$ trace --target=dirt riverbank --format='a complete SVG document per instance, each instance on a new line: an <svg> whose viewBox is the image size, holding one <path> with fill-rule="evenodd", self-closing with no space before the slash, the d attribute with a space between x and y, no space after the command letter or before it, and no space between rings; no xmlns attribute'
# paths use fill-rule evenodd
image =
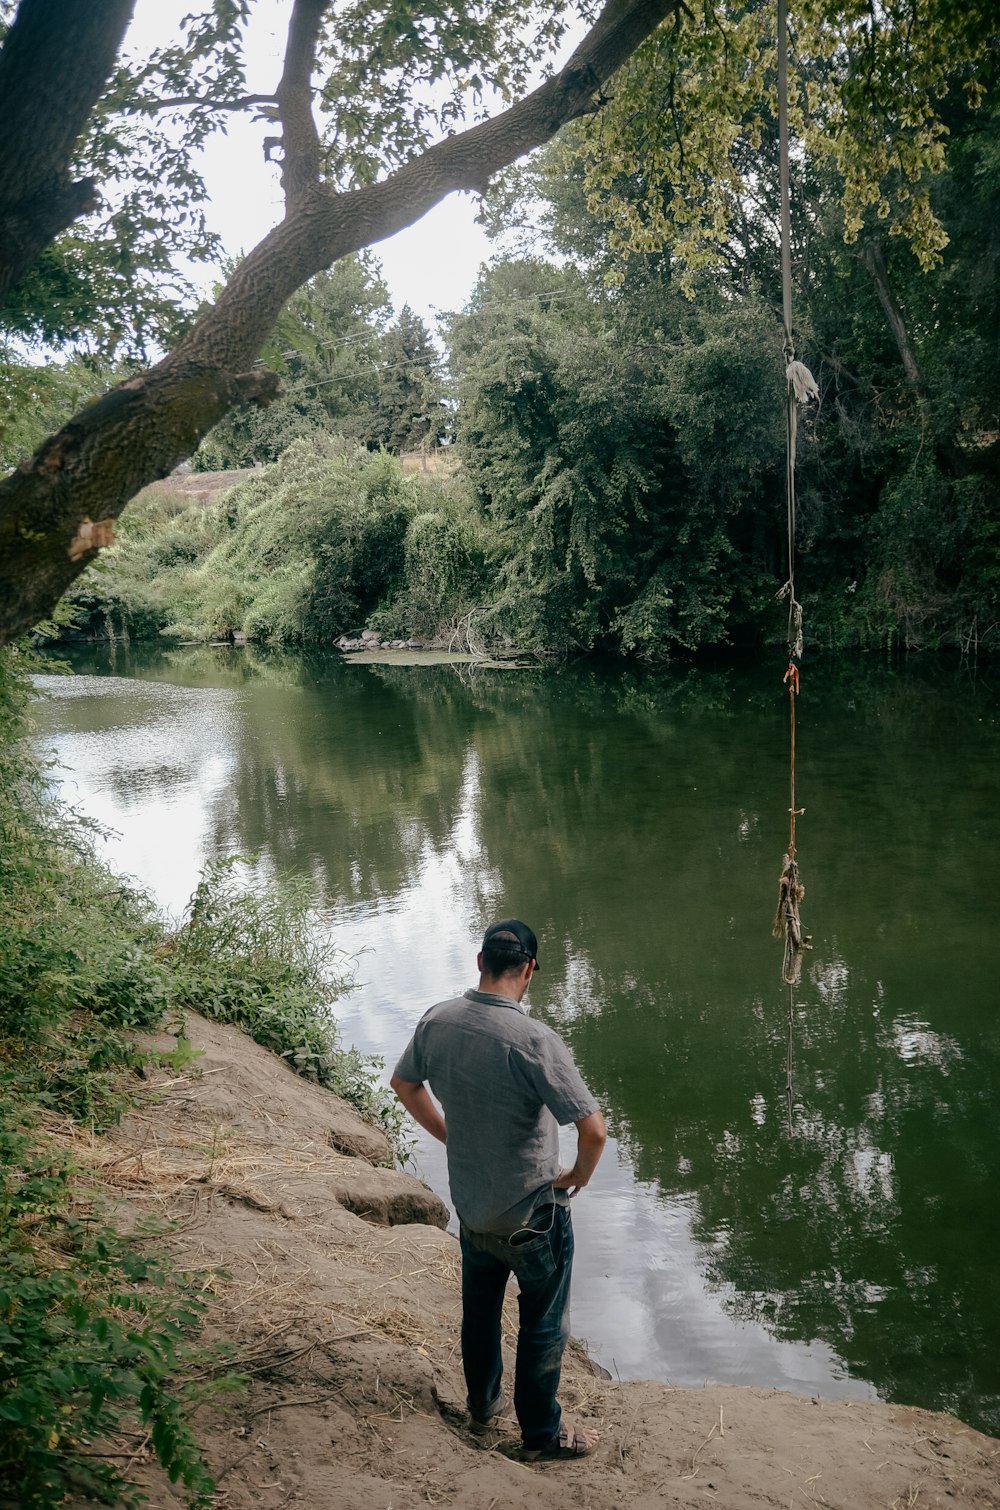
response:
<svg viewBox="0 0 1000 1510"><path fill-rule="evenodd" d="M334 1096L297 1078L283 1063L235 1030L189 1016L187 1034L200 1055L187 1073L158 1072L149 1079L152 1096L104 1139L80 1138L73 1151L122 1205L122 1214L163 1215L178 1224L170 1243L185 1270L198 1275L210 1304L211 1332L236 1344L249 1389L203 1409L198 1422L223 1510L274 1510L290 1504L310 1510L411 1510L436 1504L468 1510L592 1510L719 1505L727 1510L827 1506L848 1510L930 1510L937 1506L1000 1510L1000 1444L943 1415L868 1402L822 1401L761 1388L683 1388L599 1379L582 1353L568 1357L562 1396L567 1415L602 1432L597 1454L581 1462L529 1466L517 1461L514 1418L488 1440L467 1431L458 1345L458 1251L441 1200L410 1175L378 1166L388 1153L386 1141ZM119 1445L153 1510L184 1504L139 1441Z"/></svg>

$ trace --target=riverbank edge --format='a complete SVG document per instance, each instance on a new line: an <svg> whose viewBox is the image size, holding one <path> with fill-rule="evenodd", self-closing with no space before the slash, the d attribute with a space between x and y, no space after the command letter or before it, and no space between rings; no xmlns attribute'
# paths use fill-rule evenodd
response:
<svg viewBox="0 0 1000 1510"><path fill-rule="evenodd" d="M274 1510L291 1503L320 1510L403 1510L438 1503L475 1510L519 1510L528 1498L543 1509L725 1505L728 1510L822 1504L865 1510L939 1506L1000 1507L1000 1444L946 1415L870 1402L818 1400L761 1388L685 1388L599 1379L582 1349L570 1348L561 1392L567 1415L601 1431L599 1452L586 1461L530 1467L518 1461L514 1418L485 1440L468 1431L457 1339L460 1315L458 1252L442 1201L415 1177L389 1166L389 1141L329 1091L296 1077L284 1061L233 1028L187 1013L184 1031L191 1055L182 1070L150 1066L134 1107L103 1137L65 1130L74 1158L126 1227L153 1211L173 1227L167 1243L180 1269L195 1276L207 1305L206 1336L230 1345L247 1386L237 1395L201 1407L194 1424L217 1489L213 1503L228 1510ZM129 1452L128 1478L157 1510L187 1502L156 1465L148 1441L124 1439L105 1447ZM144 1047L161 1056L177 1048L177 1035L147 1036ZM511 1300L504 1324L508 1352L517 1321Z"/></svg>

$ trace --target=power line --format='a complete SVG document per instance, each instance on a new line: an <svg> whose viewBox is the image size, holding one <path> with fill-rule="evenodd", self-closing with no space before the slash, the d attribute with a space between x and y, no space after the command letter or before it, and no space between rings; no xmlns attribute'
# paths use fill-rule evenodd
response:
<svg viewBox="0 0 1000 1510"><path fill-rule="evenodd" d="M329 378L310 383L302 384L286 390L285 397L298 393L335 384L357 380L357 373L339 374ZM375 375L380 378L382 374L401 370L405 368L413 368L419 365L417 359L411 359L406 361L374 369Z"/></svg>
<svg viewBox="0 0 1000 1510"><path fill-rule="evenodd" d="M580 289L552 289L524 295L493 299L479 305L468 314L475 315L483 311L546 299L555 300L575 297L586 292ZM315 350L324 350L348 345L367 338L378 338L377 333L366 328L351 335L316 343ZM284 361L291 357L305 354L295 348L279 353Z"/></svg>

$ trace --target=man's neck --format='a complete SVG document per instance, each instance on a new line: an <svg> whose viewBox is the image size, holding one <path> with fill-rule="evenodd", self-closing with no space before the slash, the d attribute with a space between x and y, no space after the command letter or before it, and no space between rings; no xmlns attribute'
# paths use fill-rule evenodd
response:
<svg viewBox="0 0 1000 1510"><path fill-rule="evenodd" d="M525 993L526 986L522 987L517 977L510 975L492 978L482 973L477 989L482 993L501 996L514 1001L520 1003Z"/></svg>

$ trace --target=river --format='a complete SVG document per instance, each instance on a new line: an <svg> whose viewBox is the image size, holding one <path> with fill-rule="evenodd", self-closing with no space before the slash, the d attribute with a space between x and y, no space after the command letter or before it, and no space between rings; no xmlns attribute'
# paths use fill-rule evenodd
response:
<svg viewBox="0 0 1000 1510"><path fill-rule="evenodd" d="M684 1383L762 1384L824 1396L874 1397L946 1410L1000 1435L1000 1288L996 1281L1000 1160L997 882L1000 850L1000 727L996 679L957 668L806 665L798 722L799 857L807 892L801 912L814 944L790 1003L771 926L787 826L787 710L778 663L660 672L345 664L340 658L195 647L88 651L75 655L76 676L38 678L37 736L68 799L115 831L102 840L108 857L179 917L207 855L242 852L257 885L279 871L312 877L322 926L351 961L356 985L335 1004L343 1039L393 1064L423 1009L475 982L475 956L485 921L515 913L538 932L541 968L531 984L530 1010L562 1033L607 1115L612 1136L596 1178L573 1206L577 1240L572 1329L612 1373ZM415 1149L416 1172L447 1197L443 1152L422 1135ZM789 1012L793 1050L791 1106L786 1095Z"/></svg>

